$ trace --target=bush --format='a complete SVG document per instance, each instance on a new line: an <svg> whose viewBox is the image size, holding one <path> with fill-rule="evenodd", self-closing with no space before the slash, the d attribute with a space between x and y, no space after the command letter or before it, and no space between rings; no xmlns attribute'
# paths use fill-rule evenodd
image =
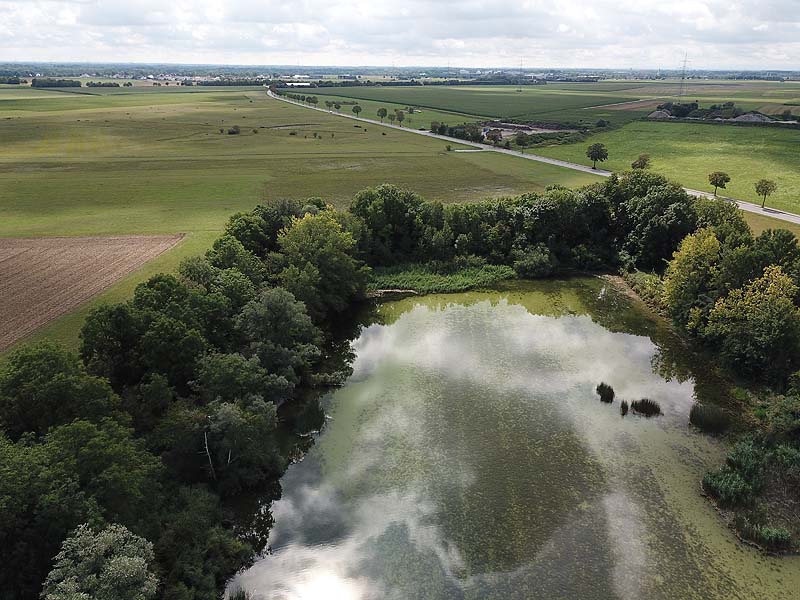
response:
<svg viewBox="0 0 800 600"><path fill-rule="evenodd" d="M247 591L242 588L237 588L228 595L228 600L252 600L253 596Z"/></svg>
<svg viewBox="0 0 800 600"><path fill-rule="evenodd" d="M765 462L765 454L763 448L757 444L752 440L749 439L738 442L733 448L726 459L727 465L734 469L739 473L753 485L754 489L760 488L761 484L762 474Z"/></svg>
<svg viewBox="0 0 800 600"><path fill-rule="evenodd" d="M727 413L722 409L716 406L695 403L690 411L689 420L691 424L703 432L715 434L720 434L727 430L730 424L730 420Z"/></svg>
<svg viewBox="0 0 800 600"><path fill-rule="evenodd" d="M786 528L778 526L777 527L755 523L746 517L737 517L734 522L736 528L742 537L752 541L769 550L783 550L788 549L791 545L791 534Z"/></svg>
<svg viewBox="0 0 800 600"><path fill-rule="evenodd" d="M627 400L622 400L620 406L620 413L622 417L626 416L629 410L629 406Z"/></svg>
<svg viewBox="0 0 800 600"><path fill-rule="evenodd" d="M662 414L659 403L650 399L642 398L644 399L632 401L630 406L633 411L646 417L657 416Z"/></svg>
<svg viewBox="0 0 800 600"><path fill-rule="evenodd" d="M612 403L615 397L615 393L612 387L604 382L601 382L596 388L596 393L600 396L600 400L605 403Z"/></svg>
<svg viewBox="0 0 800 600"><path fill-rule="evenodd" d="M703 489L713 497L717 499L720 505L727 507L747 505L752 503L755 492L752 485L747 481L736 471L726 464L721 468L705 475L702 482Z"/></svg>
<svg viewBox="0 0 800 600"><path fill-rule="evenodd" d="M550 276L553 272L555 265L555 259L547 246L543 244L539 244L531 248L524 250L517 250L515 253L515 259L513 267L518 276L525 278L542 278Z"/></svg>

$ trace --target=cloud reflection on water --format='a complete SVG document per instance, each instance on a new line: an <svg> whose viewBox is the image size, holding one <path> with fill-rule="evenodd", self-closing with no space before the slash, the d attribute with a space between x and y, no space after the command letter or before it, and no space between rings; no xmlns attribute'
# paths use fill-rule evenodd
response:
<svg viewBox="0 0 800 600"><path fill-rule="evenodd" d="M333 401L355 403L356 424L335 418L307 459L291 468L283 481L284 495L273 507L275 526L270 537L273 553L237 578L236 584L275 600L409 598L417 591L431 598L480 598L491 592L527 599L530 593L583 594L594 588L599 597L635 598L640 592L636 576L648 563L648 544L636 501L619 488L624 482L607 474L603 462L627 426L664 427L685 419L692 401L692 385L663 381L649 367L656 348L648 338L609 332L586 316L552 317L533 315L520 305L489 301L437 310L420 305L403 314L394 324L368 326L354 345L356 356L351 384ZM563 506L564 519L543 530L549 534L510 570L474 572L475 560L466 560L460 547L445 531L454 527L444 521L442 497L486 494L482 458L469 452L451 453L426 435L430 389L409 387L400 373L412 374L410 381L423 382L427 376L459 390L465 385L492 391L487 403L503 401L508 413L483 412L479 402L468 407L477 419L496 419L485 423L486 436L501 435L512 424L503 422L503 414L518 415L519 397L532 422L541 419L547 427L577 435L587 470L599 470L607 483L571 506ZM600 381L611 383L620 399L655 398L661 405L666 417L650 424L633 418L621 424L616 403L611 407L599 404L593 390ZM329 441L347 449L342 464L333 464L325 449ZM468 522L461 527L482 528L484 523ZM398 456L413 463L395 465ZM441 398L443 402L461 402L460 398ZM509 465L497 464L491 468L501 471ZM524 454L508 460L526 461ZM544 485L559 485L549 478Z"/></svg>

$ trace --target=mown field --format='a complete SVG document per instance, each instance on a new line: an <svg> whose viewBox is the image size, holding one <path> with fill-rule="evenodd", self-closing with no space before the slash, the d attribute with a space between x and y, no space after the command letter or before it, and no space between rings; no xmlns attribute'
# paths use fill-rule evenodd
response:
<svg viewBox="0 0 800 600"><path fill-rule="evenodd" d="M73 344L84 314L96 303L124 299L138 282L156 272L173 270L184 257L201 252L214 240L230 214L269 198L325 195L325 199L342 208L359 189L388 182L415 189L427 197L451 202L540 190L554 182L573 187L595 181L593 176L546 165L493 155L447 152L442 142L407 133L357 125L351 121L273 100L261 89L168 88L82 90L82 94L24 89L0 89L0 237L85 236L132 234L188 234L183 241L74 312L64 316L36 333ZM236 124L242 134L229 136L225 131Z"/></svg>
<svg viewBox="0 0 800 600"><path fill-rule="evenodd" d="M729 173L733 181L720 193L739 199L761 203L752 186L759 178L773 179L778 185L778 191L768 199L768 206L800 214L800 131L774 128L682 123L633 122L617 130L596 134L586 143L535 149L538 154L584 164L592 164L585 156L587 143L604 143L608 149L610 159L602 165L604 169L624 170L643 152L651 155L652 169L688 187L711 191L707 178L708 173L718 170Z"/></svg>

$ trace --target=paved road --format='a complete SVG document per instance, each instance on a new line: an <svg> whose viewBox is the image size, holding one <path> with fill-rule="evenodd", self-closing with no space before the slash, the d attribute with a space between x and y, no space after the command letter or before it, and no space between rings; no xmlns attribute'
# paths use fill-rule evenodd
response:
<svg viewBox="0 0 800 600"><path fill-rule="evenodd" d="M314 110L370 124L442 140L452 144L466 145L483 151L494 152L553 165L604 177L610 176L613 172L601 169L593 169L588 166L529 153L522 153L518 151L501 148L486 144L466 141L436 134L426 130L413 129L362 117L340 113L323 108L309 106L303 103L280 96L268 89L268 95L277 100L297 105L310 110ZM744 201L717 196L736 203L740 209L800 225L800 215L768 208L762 209L759 205ZM696 197L713 198L714 194L707 192L688 188L684 188L687 193Z"/></svg>

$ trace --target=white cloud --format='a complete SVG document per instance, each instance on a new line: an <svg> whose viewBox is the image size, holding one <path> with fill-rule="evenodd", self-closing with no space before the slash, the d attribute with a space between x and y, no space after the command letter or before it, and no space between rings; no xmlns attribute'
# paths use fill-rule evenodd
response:
<svg viewBox="0 0 800 600"><path fill-rule="evenodd" d="M0 1L0 59L17 61L48 60L263 64L438 65L447 64L479 67L524 65L530 67L565 66L678 68L684 53L688 51L693 68L800 68L800 17L794 0L709 0L664 2L649 0L497 0L491 3L471 0L344 1L340 0L178 0L170 3L162 0L44 0Z"/></svg>

